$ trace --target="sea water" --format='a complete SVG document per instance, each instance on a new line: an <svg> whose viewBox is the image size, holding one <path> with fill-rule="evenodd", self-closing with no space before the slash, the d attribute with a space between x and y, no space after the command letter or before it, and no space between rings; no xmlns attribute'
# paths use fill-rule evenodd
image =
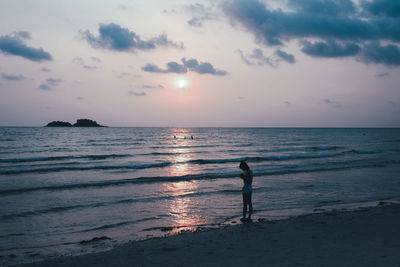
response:
<svg viewBox="0 0 400 267"><path fill-rule="evenodd" d="M31 261L54 256L84 253L106 249L125 242L184 231L235 223L241 215L242 204L239 162L246 159L254 174L253 191L254 217L270 220L310 213L330 208L367 205L383 200L400 201L400 129L332 129L298 128L90 128L1 127L0 132L0 263L8 264Z"/></svg>

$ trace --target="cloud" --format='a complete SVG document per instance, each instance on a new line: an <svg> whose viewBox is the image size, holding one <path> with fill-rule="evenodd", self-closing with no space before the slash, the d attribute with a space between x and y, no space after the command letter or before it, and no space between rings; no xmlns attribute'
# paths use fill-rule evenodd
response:
<svg viewBox="0 0 400 267"><path fill-rule="evenodd" d="M396 0L375 0L371 2L369 1L363 1L361 6L365 9L364 10L374 15L382 15L392 17L396 17L394 18L400 17L400 2Z"/></svg>
<svg viewBox="0 0 400 267"><path fill-rule="evenodd" d="M88 70L95 70L100 68L100 67L88 65L83 65L82 67Z"/></svg>
<svg viewBox="0 0 400 267"><path fill-rule="evenodd" d="M258 48L254 49L251 54L245 55L241 49L237 50L243 62L251 66L259 66L268 65L272 67L276 67L277 65L274 59L271 58L264 55L264 51Z"/></svg>
<svg viewBox="0 0 400 267"><path fill-rule="evenodd" d="M186 22L191 26L196 27L202 27L203 25L203 19L198 17L192 17L191 19Z"/></svg>
<svg viewBox="0 0 400 267"><path fill-rule="evenodd" d="M361 0L361 5L356 6L352 0L287 0L286 8L272 9L265 1L257 0L228 0L221 5L224 13L230 20L234 26L238 25L245 30L253 35L256 43L268 46L281 46L293 40L301 40L302 47L301 52L314 57L343 57L352 56L357 59L361 49L369 47L368 43L383 42L389 46L395 46L400 40L399 13L399 1L377 0ZM368 60L368 56L362 62L367 63L371 62L387 65L398 65L396 60ZM379 53L387 53L385 49L379 49ZM386 16L375 16L381 14Z"/></svg>
<svg viewBox="0 0 400 267"><path fill-rule="evenodd" d="M90 70L95 70L100 68L100 66L88 65L86 64L84 59L80 57L77 57L73 59L72 62L80 66L85 69ZM93 57L92 56L91 60L97 63L100 63L101 61L100 59Z"/></svg>
<svg viewBox="0 0 400 267"><path fill-rule="evenodd" d="M41 84L39 87L40 90L49 91L51 91L53 88L53 86L58 86L62 81L61 79L55 78L48 78L45 83Z"/></svg>
<svg viewBox="0 0 400 267"><path fill-rule="evenodd" d="M191 71L201 74L207 74L218 75L222 75L222 76L227 74L227 72L223 70L219 70L215 69L213 65L211 63L207 62L199 62L195 59L191 58L193 59L186 60L185 58L182 58L181 61L183 62L184 66L188 68Z"/></svg>
<svg viewBox="0 0 400 267"><path fill-rule="evenodd" d="M74 99L81 101L79 100L84 100L86 98L79 96Z"/></svg>
<svg viewBox="0 0 400 267"><path fill-rule="evenodd" d="M208 62L199 62L195 59L191 59L187 60L185 58L181 58L182 64L175 62L167 62L167 68L163 69L153 64L148 64L141 68L143 71L155 73L187 73L188 70L201 74L221 75L222 76L227 74L227 72L223 70L219 70L214 68L212 64Z"/></svg>
<svg viewBox="0 0 400 267"><path fill-rule="evenodd" d="M389 74L388 72L383 72L385 73L380 73L375 75L375 77L382 78L390 75Z"/></svg>
<svg viewBox="0 0 400 267"><path fill-rule="evenodd" d="M41 84L39 87L40 90L49 91L53 89L48 85L46 84Z"/></svg>
<svg viewBox="0 0 400 267"><path fill-rule="evenodd" d="M278 66L279 61L285 61L291 64L295 63L295 57L291 54L285 52L279 49L277 49L273 54L277 57L268 56L264 55L264 53L262 49L257 48L253 50L251 54L245 55L241 50L237 50L238 54L239 53L242 60L244 62L248 65L259 65L257 66L268 65L274 67Z"/></svg>
<svg viewBox="0 0 400 267"><path fill-rule="evenodd" d="M188 12L202 14L206 13L209 10L203 4L199 3L193 3L195 4L190 4L185 6L184 9Z"/></svg>
<svg viewBox="0 0 400 267"><path fill-rule="evenodd" d="M168 9L163 9L161 13L164 14L176 14L181 13L177 11L179 10L174 9L166 10Z"/></svg>
<svg viewBox="0 0 400 267"><path fill-rule="evenodd" d="M79 65L83 65L84 63L84 62L83 58L79 57L77 57L73 59L72 62L78 64Z"/></svg>
<svg viewBox="0 0 400 267"><path fill-rule="evenodd" d="M146 72L159 73L185 73L187 72L187 68L183 65L175 62L169 62L167 63L167 67L166 69L162 69L157 66L153 64L148 64L141 68L142 70Z"/></svg>
<svg viewBox="0 0 400 267"><path fill-rule="evenodd" d="M216 11L217 5L209 1L209 5L205 5L200 3L193 3L188 5L184 5L184 6L178 9L171 9L169 10L165 9L161 12L164 14L173 15L179 14L180 15L189 15L191 19L187 20L187 24L192 27L199 28L203 26L205 21L214 20L218 20L220 16Z"/></svg>
<svg viewBox="0 0 400 267"><path fill-rule="evenodd" d="M290 105L293 104L289 101L284 101L284 104L286 105Z"/></svg>
<svg viewBox="0 0 400 267"><path fill-rule="evenodd" d="M243 62L247 64L248 65L255 65L257 64L253 62L248 59L244 54L242 50L239 49L235 51L238 52Z"/></svg>
<svg viewBox="0 0 400 267"><path fill-rule="evenodd" d="M119 79L120 77L121 79L126 77L131 76L131 73L126 72L122 72L118 75Z"/></svg>
<svg viewBox="0 0 400 267"><path fill-rule="evenodd" d="M191 19L187 21L188 24L193 27L202 27L204 22L208 20L217 20L218 16L212 13L214 6L211 6L213 5L207 7L202 4L198 3L194 3L196 4L192 4L185 6L184 10L188 13L192 15Z"/></svg>
<svg viewBox="0 0 400 267"><path fill-rule="evenodd" d="M85 69L90 70L96 70L101 68L99 67L93 66L87 65L85 65L81 66Z"/></svg>
<svg viewBox="0 0 400 267"><path fill-rule="evenodd" d="M176 43L169 40L165 34L162 34L146 41L141 39L141 37L134 32L120 26L114 23L108 24L99 24L99 35L96 37L88 30L83 31L83 30L80 31L80 35L82 39L87 41L93 48L107 49L117 51L134 52L137 50L149 50L154 49L160 46L173 47L179 49L183 49L184 47L183 43Z"/></svg>
<svg viewBox="0 0 400 267"><path fill-rule="evenodd" d="M292 64L295 63L295 57L291 54L289 54L283 51L278 49L278 50L275 51L275 54L283 60L287 62Z"/></svg>
<svg viewBox="0 0 400 267"><path fill-rule="evenodd" d="M37 61L52 60L51 54L43 50L43 48L34 48L29 46L25 44L25 40L30 39L30 34L27 32L15 32L10 35L6 35L0 36L0 51L7 55L12 55L19 56L32 61Z"/></svg>
<svg viewBox="0 0 400 267"><path fill-rule="evenodd" d="M176 73L186 73L187 71L186 67L178 63L174 62L168 62L167 65L167 73L171 72Z"/></svg>
<svg viewBox="0 0 400 267"><path fill-rule="evenodd" d="M165 87L159 84L157 85L143 85L142 88L147 89L160 89Z"/></svg>
<svg viewBox="0 0 400 267"><path fill-rule="evenodd" d="M234 22L238 22L247 30L256 35L257 41L268 45L279 45L288 40L295 38L302 38L311 37L327 39L332 38L344 40L368 40L380 38L397 41L400 39L398 25L397 21L376 19L370 20L360 13L350 12L346 12L353 3L349 0L336 1L322 0L318 1L314 0L310 2L305 0L301 1L290 1L291 7L297 8L295 12L285 12L281 10L273 10L258 0L234 0L230 2L226 2L223 8L225 12ZM329 6L336 6L339 11L333 12ZM308 8L314 7L316 2L321 6L318 8ZM325 9L327 12L319 12L318 9Z"/></svg>
<svg viewBox="0 0 400 267"><path fill-rule="evenodd" d="M129 91L128 94L128 95L133 96L144 96L148 95L144 92Z"/></svg>
<svg viewBox="0 0 400 267"><path fill-rule="evenodd" d="M303 47L301 51L306 54L313 57L325 57L330 58L345 57L357 55L360 51L360 47L357 44L353 43L338 44L337 42L331 40L327 42L318 42L312 43L308 41L302 42Z"/></svg>
<svg viewBox="0 0 400 267"><path fill-rule="evenodd" d="M48 78L46 81L48 85L55 86L59 85L62 81L61 79L55 78Z"/></svg>
<svg viewBox="0 0 400 267"><path fill-rule="evenodd" d="M333 100L326 98L328 99L324 99L323 102L336 108L341 108L342 106L343 105L338 102L334 101L331 101Z"/></svg>
<svg viewBox="0 0 400 267"><path fill-rule="evenodd" d="M359 60L366 63L381 63L385 65L392 66L400 66L400 50L399 46L391 44L386 45L382 45L377 42L373 42L366 45L363 49L360 55Z"/></svg>
<svg viewBox="0 0 400 267"><path fill-rule="evenodd" d="M335 16L342 15L349 15L354 14L356 10L355 6L353 2L348 0L293 0L288 1L297 11L297 12L315 14L319 14Z"/></svg>
<svg viewBox="0 0 400 267"><path fill-rule="evenodd" d="M45 67L42 67L41 70L43 72L51 72L51 70Z"/></svg>
<svg viewBox="0 0 400 267"><path fill-rule="evenodd" d="M91 60L97 63L101 63L102 62L100 58L95 57L91 57Z"/></svg>
<svg viewBox="0 0 400 267"><path fill-rule="evenodd" d="M27 39L31 39L31 36L29 32L24 31L20 31L18 32L13 32L12 35L18 38Z"/></svg>
<svg viewBox="0 0 400 267"><path fill-rule="evenodd" d="M364 38L369 34L368 29L368 22L366 22L356 19L324 13L316 13L306 7L308 1L301 1L296 5L293 6L298 9L294 12L285 12L281 10L271 10L264 4L257 0L234 0L224 5L224 10L231 20L240 24L247 30L254 34L258 43L262 43L266 45L281 45L286 41L295 38L309 37L330 38L350 39L357 38ZM318 1L323 5L331 1Z"/></svg>
<svg viewBox="0 0 400 267"><path fill-rule="evenodd" d="M21 81L26 79L27 78L22 75L11 75L3 73L2 74L1 76L3 80L10 81Z"/></svg>

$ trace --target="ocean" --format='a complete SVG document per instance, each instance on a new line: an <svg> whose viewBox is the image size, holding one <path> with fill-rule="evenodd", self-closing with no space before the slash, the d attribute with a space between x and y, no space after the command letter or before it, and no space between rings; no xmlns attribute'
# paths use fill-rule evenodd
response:
<svg viewBox="0 0 400 267"><path fill-rule="evenodd" d="M239 162L246 159L254 174L253 190L254 219L272 220L333 209L348 209L377 204L381 201L400 201L400 129L288 128L118 128L111 127L91 128L0 127L0 263L5 265L67 255L73 255L109 249L125 242L172 234L204 228L221 227L238 223L242 210L242 201Z"/></svg>

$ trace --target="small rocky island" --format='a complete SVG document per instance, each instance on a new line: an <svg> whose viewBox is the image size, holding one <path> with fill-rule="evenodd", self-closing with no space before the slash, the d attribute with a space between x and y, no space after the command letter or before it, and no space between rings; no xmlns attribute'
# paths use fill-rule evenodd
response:
<svg viewBox="0 0 400 267"><path fill-rule="evenodd" d="M72 124L68 122L58 121L53 121L47 124L45 127L107 127L96 123L98 122L88 119L79 119L75 122L77 123Z"/></svg>

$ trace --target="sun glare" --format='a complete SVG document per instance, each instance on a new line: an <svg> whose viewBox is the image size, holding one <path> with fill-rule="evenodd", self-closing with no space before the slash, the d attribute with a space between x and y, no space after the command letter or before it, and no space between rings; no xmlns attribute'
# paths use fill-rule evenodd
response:
<svg viewBox="0 0 400 267"><path fill-rule="evenodd" d="M188 86L188 82L186 78L182 77L180 77L176 79L175 82L177 88L186 88Z"/></svg>

